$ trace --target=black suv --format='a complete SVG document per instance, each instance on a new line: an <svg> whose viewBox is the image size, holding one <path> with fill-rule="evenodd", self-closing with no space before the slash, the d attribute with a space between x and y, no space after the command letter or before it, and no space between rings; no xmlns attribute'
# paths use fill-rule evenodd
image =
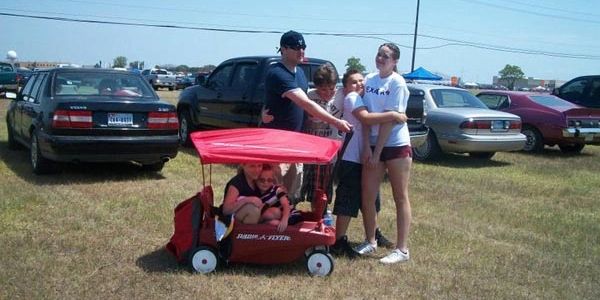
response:
<svg viewBox="0 0 600 300"><path fill-rule="evenodd" d="M217 128L257 127L260 123L260 117L265 95L265 79L268 67L281 60L280 56L255 56L234 58L224 61L214 70L203 84L186 89L180 93L177 109L180 123L180 141L184 144L189 144L189 135L192 131L200 129ZM424 141L427 134L427 129L423 124L423 96L416 95L409 99L407 114L409 118L409 129L411 133L411 141L414 147ZM320 65L331 62L322 59L306 58L304 63L300 65L306 75L311 87L314 72Z"/></svg>
<svg viewBox="0 0 600 300"><path fill-rule="evenodd" d="M586 107L595 108L600 108L600 75L592 75L588 76L583 76L575 78L562 85L561 87L553 90L552 94L575 104Z"/></svg>

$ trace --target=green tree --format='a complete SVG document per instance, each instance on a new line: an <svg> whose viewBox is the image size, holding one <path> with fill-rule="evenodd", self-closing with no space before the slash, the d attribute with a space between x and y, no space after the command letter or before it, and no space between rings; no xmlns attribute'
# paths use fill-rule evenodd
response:
<svg viewBox="0 0 600 300"><path fill-rule="evenodd" d="M503 69L499 71L500 79L501 80L505 82L506 82L508 90L513 90L514 88L515 83L519 80L524 78L524 74L520 67L513 65L507 64Z"/></svg>
<svg viewBox="0 0 600 300"><path fill-rule="evenodd" d="M346 70L349 70L354 69L362 73L364 73L366 69L360 62L360 59L355 57L352 57L348 59L346 65Z"/></svg>
<svg viewBox="0 0 600 300"><path fill-rule="evenodd" d="M143 70L144 68L144 61L134 61L129 63L130 68L134 69Z"/></svg>
<svg viewBox="0 0 600 300"><path fill-rule="evenodd" d="M187 73L190 68L188 67L190 66L184 65L177 65L179 66L175 67L175 71L178 72L182 72Z"/></svg>
<svg viewBox="0 0 600 300"><path fill-rule="evenodd" d="M118 67L123 68L127 66L127 58L123 56L117 56L113 61L113 67Z"/></svg>

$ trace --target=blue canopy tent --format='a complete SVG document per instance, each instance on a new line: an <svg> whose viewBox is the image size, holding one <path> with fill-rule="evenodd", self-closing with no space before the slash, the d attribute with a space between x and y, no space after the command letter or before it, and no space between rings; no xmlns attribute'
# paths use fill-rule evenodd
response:
<svg viewBox="0 0 600 300"><path fill-rule="evenodd" d="M419 67L419 68L415 70L412 72L402 75L405 79L410 80L442 80L442 77L434 74L427 70L422 67Z"/></svg>

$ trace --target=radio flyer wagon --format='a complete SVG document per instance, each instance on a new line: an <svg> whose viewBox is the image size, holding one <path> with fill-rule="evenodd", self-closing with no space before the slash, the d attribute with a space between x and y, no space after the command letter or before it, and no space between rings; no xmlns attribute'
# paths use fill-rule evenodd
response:
<svg viewBox="0 0 600 300"><path fill-rule="evenodd" d="M328 276L334 269L334 259L329 253L329 247L335 243L335 228L324 224L323 216L328 200L324 190L317 188L314 192L313 211L301 212L301 221L295 224L290 224L284 232L277 232L276 226L267 224L243 224L234 222L231 217L227 237L223 239L223 227L219 231L220 220L225 219L215 204L211 182L211 164L264 163L289 163L330 164L341 147L341 142L325 138L295 132L262 128L245 128L220 130L201 131L191 134L191 139L200 157L202 168L203 189L197 194L176 206L174 221L175 231L166 249L173 254L180 263L189 263L193 271L207 273L214 271L220 263L280 264L292 262L302 258L306 258L306 268L312 276ZM207 185L204 166L209 165Z"/></svg>

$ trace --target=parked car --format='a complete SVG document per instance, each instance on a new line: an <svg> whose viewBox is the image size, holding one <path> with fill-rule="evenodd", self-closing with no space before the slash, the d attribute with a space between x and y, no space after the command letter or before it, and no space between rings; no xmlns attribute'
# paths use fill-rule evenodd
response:
<svg viewBox="0 0 600 300"><path fill-rule="evenodd" d="M512 113L521 117L522 123L522 133L527 136L527 142L524 148L525 151L537 152L542 150L545 145L553 146L557 144L563 153L580 153L586 144L600 144L600 109L586 108L569 102L552 95L546 94L504 91L482 91L476 96L491 109Z"/></svg>
<svg viewBox="0 0 600 300"><path fill-rule="evenodd" d="M17 92L18 86L17 78L17 74L12 64L3 62L0 62L0 93L7 92L7 91L12 92Z"/></svg>
<svg viewBox="0 0 600 300"><path fill-rule="evenodd" d="M20 87L23 87L27 82L32 73L32 71L31 70L27 68L19 67L16 72L17 72L17 82Z"/></svg>
<svg viewBox="0 0 600 300"><path fill-rule="evenodd" d="M183 76L179 77L176 81L176 89L184 89L195 84L195 78L192 74L192 76Z"/></svg>
<svg viewBox="0 0 600 300"><path fill-rule="evenodd" d="M177 155L179 141L178 134L178 123L175 106L160 100L149 84L140 74L106 69L90 69L56 68L54 69L34 72L29 80L19 94L9 93L8 97L13 99L8 108L6 117L9 148L15 149L24 146L29 148L31 165L36 174L51 172L55 166L53 162L123 162L134 161L151 171L161 171L165 162Z"/></svg>
<svg viewBox="0 0 600 300"><path fill-rule="evenodd" d="M583 76L575 78L562 85L562 86L553 90L552 94L575 104L585 107L596 108L600 108L600 75L594 75L590 76Z"/></svg>
<svg viewBox="0 0 600 300"><path fill-rule="evenodd" d="M419 147L412 147L415 160L423 161L437 159L443 152L466 153L475 158L490 159L498 151L517 151L522 149L525 144L526 138L521 132L521 121L519 117L508 113L495 111L488 108L468 91L458 88L437 85L407 84L411 93L423 93L425 100L425 109L427 116L425 123L429 130L426 142Z"/></svg>
<svg viewBox="0 0 600 300"><path fill-rule="evenodd" d="M175 89L176 83L176 76L171 74L171 73L164 69L146 69L141 72L144 77L152 86L155 90L159 90L159 88L167 88L171 91Z"/></svg>
<svg viewBox="0 0 600 300"><path fill-rule="evenodd" d="M204 84L191 87L181 92L177 106L180 123L180 136L183 144L189 144L189 134L193 131L204 128L225 128L258 127L265 94L265 79L268 67L282 59L278 56L255 56L234 58L224 61L212 72ZM423 124L423 97L417 95L409 100L407 114L409 118L408 123L412 144L417 145L426 139L427 128ZM320 65L331 62L314 58L308 58L298 67L302 68L311 86L314 72Z"/></svg>

